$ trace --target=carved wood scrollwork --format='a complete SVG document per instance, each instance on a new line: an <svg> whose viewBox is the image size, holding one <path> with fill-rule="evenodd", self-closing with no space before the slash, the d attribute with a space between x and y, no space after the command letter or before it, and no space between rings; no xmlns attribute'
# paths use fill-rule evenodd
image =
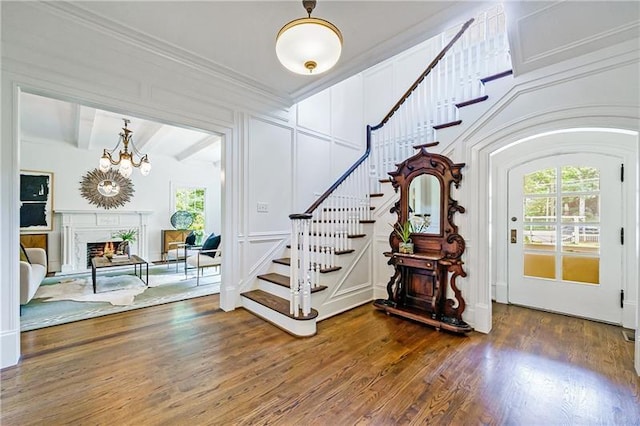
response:
<svg viewBox="0 0 640 426"><path fill-rule="evenodd" d="M444 155L429 153L423 147L418 153L397 165L397 170L389 173L393 187L400 195L399 201L390 209L390 213L395 214L400 225L417 219L428 226L420 228L422 232L412 232L410 237L414 247L414 254L399 253L400 238L392 231L389 237L391 251L385 254L389 257L388 264L394 266L394 273L387 285L388 300L375 300L374 306L393 314L403 316L451 331L465 333L472 330L461 318L467 304L457 284L458 277L466 277L461 258L464 253L466 244L464 238L459 234L454 219L456 213L464 213L466 209L451 197L452 187L458 188L462 179L461 170L466 164L453 162ZM415 179L424 175L431 176L426 179ZM414 180L420 184L412 186ZM424 200L430 203L424 207Z"/></svg>

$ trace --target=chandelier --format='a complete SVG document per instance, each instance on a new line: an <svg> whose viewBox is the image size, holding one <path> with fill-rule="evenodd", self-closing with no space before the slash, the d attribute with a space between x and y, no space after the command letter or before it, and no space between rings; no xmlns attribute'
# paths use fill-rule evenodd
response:
<svg viewBox="0 0 640 426"><path fill-rule="evenodd" d="M142 175L146 176L150 173L151 165L146 154L142 155L136 148L131 137L132 132L127 126L131 121L123 118L124 124L123 132L119 133L119 139L115 147L111 150L104 149L103 154L99 162L99 168L104 174L110 169L112 165L119 166L117 170L124 177L129 177L132 173L133 167L139 167ZM114 157L116 150L120 147L121 143L125 146L119 151L117 161ZM134 155L139 157L138 161L135 160ZM129 144L131 147L131 153L129 150Z"/></svg>
<svg viewBox="0 0 640 426"><path fill-rule="evenodd" d="M333 24L325 20L311 17L311 13L316 5L316 0L302 0L303 6L308 13L308 17L296 19L283 26L278 33L276 39L276 54L281 64L291 71L298 74L319 74L328 70L336 64L341 54L343 39L340 30Z"/></svg>

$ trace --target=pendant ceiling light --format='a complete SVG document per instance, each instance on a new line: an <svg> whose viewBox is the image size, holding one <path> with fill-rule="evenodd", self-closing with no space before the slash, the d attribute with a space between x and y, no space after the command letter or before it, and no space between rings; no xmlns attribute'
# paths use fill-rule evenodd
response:
<svg viewBox="0 0 640 426"><path fill-rule="evenodd" d="M132 131L127 126L131 121L123 118L124 124L123 132L120 133L118 141L116 145L112 150L104 149L103 154L99 162L99 168L104 174L110 169L112 165L118 166L118 171L122 176L127 177L131 176L133 167L140 168L141 175L145 176L149 174L151 169L151 165L146 154L140 153L136 148L131 137ZM114 159L117 149L123 144L123 148L118 153L118 158ZM140 158L137 162L135 158L136 154Z"/></svg>
<svg viewBox="0 0 640 426"><path fill-rule="evenodd" d="M336 64L341 54L343 40L342 35L338 28L326 20L311 17L311 13L316 5L316 0L306 0L301 3L308 13L308 17L296 19L284 25L278 33L276 39L276 53L279 60L287 69L298 74L319 74L328 70Z"/></svg>

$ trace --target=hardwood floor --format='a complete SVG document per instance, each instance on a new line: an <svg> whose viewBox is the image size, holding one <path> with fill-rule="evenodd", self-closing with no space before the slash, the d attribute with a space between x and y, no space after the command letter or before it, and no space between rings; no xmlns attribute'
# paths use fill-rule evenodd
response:
<svg viewBox="0 0 640 426"><path fill-rule="evenodd" d="M241 309L224 314L215 295L23 333L21 364L1 371L1 425L62 424L156 425L237 424L332 425L372 424L379 425L412 424L640 424L640 381L633 368L633 344L625 341L618 327L512 306L494 305L494 331L488 335L473 333L464 338L385 314L367 305L319 323L317 336L298 340Z"/></svg>

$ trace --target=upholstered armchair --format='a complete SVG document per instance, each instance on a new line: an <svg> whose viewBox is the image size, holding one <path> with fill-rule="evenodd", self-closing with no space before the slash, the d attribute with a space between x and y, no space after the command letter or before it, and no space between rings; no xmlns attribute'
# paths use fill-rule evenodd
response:
<svg viewBox="0 0 640 426"><path fill-rule="evenodd" d="M47 273L47 259L45 250L41 248L25 248L24 250L28 261L20 260L20 304L23 305L28 303L33 297Z"/></svg>
<svg viewBox="0 0 640 426"><path fill-rule="evenodd" d="M197 277L196 282L199 286L199 278L203 273L203 269L207 267L216 267L219 274L220 270L222 258L222 253L219 248L221 240L221 236L213 234L211 234L204 242L201 248L198 249L196 253L186 257L185 262L185 278L187 275L187 268L188 266L196 268L196 275Z"/></svg>
<svg viewBox="0 0 640 426"><path fill-rule="evenodd" d="M222 253L221 249L217 249L213 250L202 250L198 253L190 256L185 259L188 266L196 268L196 284L199 285L200 276L204 274L203 269L209 267L216 267L219 275L222 259ZM185 267L185 277L187 272Z"/></svg>

